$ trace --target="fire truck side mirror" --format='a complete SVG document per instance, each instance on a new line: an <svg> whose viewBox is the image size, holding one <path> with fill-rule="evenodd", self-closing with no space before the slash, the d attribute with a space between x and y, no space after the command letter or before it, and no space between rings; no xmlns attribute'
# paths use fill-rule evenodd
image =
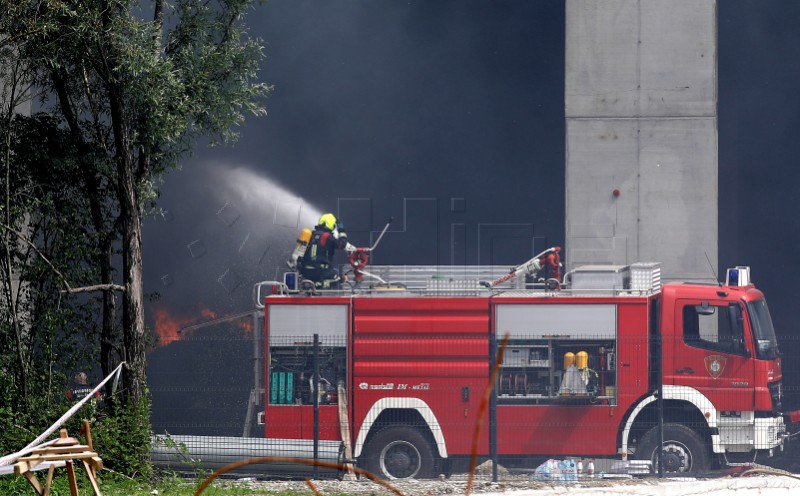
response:
<svg viewBox="0 0 800 496"><path fill-rule="evenodd" d="M703 301L700 305L696 305L695 308L697 315L714 315L716 311L715 307L709 305L709 302Z"/></svg>

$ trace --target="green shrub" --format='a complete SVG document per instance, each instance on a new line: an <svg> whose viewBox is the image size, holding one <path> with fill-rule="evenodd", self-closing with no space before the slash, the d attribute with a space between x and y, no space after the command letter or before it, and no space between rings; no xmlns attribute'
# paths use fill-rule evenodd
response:
<svg viewBox="0 0 800 496"><path fill-rule="evenodd" d="M153 473L150 460L151 446L151 435L149 414L150 406L148 399L143 399L136 407L117 405L112 413L102 418L91 427L95 449L101 456L105 466L119 473L142 480L151 480Z"/></svg>

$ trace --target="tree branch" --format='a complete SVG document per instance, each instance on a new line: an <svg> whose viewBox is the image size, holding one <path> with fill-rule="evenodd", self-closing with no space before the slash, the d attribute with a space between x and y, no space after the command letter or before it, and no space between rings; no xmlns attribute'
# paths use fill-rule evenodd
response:
<svg viewBox="0 0 800 496"><path fill-rule="evenodd" d="M42 27L43 28L32 29L34 30L24 32L20 32L5 39L0 43L0 48L15 43L18 39L33 35L44 31L46 29Z"/></svg>
<svg viewBox="0 0 800 496"><path fill-rule="evenodd" d="M154 35L154 54L159 57L163 36L164 10L164 0L156 0L154 7L154 22L156 26L156 31Z"/></svg>
<svg viewBox="0 0 800 496"><path fill-rule="evenodd" d="M73 294L77 293L88 292L101 291L114 290L123 292L125 291L125 287L121 285L113 284L100 284L96 285L88 286L76 288L71 288L66 290L62 290L61 293Z"/></svg>
<svg viewBox="0 0 800 496"><path fill-rule="evenodd" d="M36 245L29 240L26 236L3 223L0 226L1 227L13 233L21 240L33 249L52 269L60 278L67 289L67 291L71 291L71 288L66 278L48 259L39 249Z"/></svg>

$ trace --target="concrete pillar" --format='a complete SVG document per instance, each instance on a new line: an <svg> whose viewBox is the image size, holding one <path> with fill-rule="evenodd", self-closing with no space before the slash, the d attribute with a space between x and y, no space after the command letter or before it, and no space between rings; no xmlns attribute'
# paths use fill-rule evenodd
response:
<svg viewBox="0 0 800 496"><path fill-rule="evenodd" d="M661 262L664 279L713 280L718 258L717 113L717 55L716 2L712 0L566 0L566 60L565 89L566 141L566 261L569 269L582 264L606 263Z"/></svg>

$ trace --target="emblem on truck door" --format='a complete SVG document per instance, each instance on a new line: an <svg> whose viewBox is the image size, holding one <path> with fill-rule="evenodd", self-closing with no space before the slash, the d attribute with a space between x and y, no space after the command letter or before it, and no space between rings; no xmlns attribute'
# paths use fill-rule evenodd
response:
<svg viewBox="0 0 800 496"><path fill-rule="evenodd" d="M713 379L717 379L722 373L725 367L727 358L723 356L717 355L709 355L704 358L705 365L707 370L709 374Z"/></svg>

